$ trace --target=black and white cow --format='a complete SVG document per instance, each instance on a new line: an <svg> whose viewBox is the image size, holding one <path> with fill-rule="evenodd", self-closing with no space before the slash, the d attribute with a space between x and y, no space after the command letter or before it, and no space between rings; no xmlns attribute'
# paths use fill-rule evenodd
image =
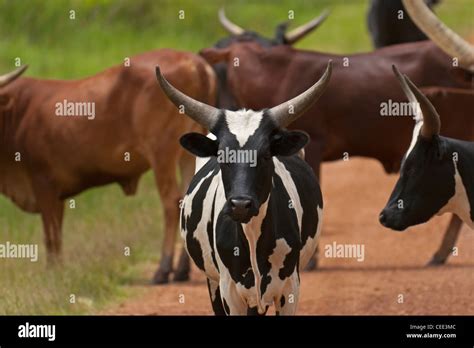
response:
<svg viewBox="0 0 474 348"><path fill-rule="evenodd" d="M449 212L454 213L472 229L474 224L474 143L440 136L440 118L430 101L409 79L406 75L402 76L394 66L394 71L407 97L411 103L419 103L413 137L408 150L402 161L401 173L398 181L386 206L380 214L380 222L386 227L400 231L414 225L424 223L434 216Z"/></svg>
<svg viewBox="0 0 474 348"><path fill-rule="evenodd" d="M180 141L183 147L198 157L211 157L195 175L183 200L181 212L181 229L187 251L198 267L206 273L213 310L217 314L265 314L270 305L275 304L277 314L295 314L299 292L299 269L305 266L315 251L321 224L323 204L319 185L310 166L296 154L308 143L308 134L298 131L289 131L284 128L301 115L320 97L329 82L331 71L331 61L326 71L317 83L298 96L278 106L261 111L245 110L235 111L221 110L199 102L183 94L168 83L157 68L157 76L161 87L175 105L184 109L185 113L210 131L216 136L216 141L198 133L190 133L183 136ZM253 154L254 161L222 159L223 153Z"/></svg>

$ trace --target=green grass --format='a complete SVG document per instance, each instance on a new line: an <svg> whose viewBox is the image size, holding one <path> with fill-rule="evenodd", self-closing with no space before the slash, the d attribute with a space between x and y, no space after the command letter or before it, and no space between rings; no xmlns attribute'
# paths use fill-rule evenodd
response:
<svg viewBox="0 0 474 348"><path fill-rule="evenodd" d="M3 197L0 201L0 210L1 242L9 241L13 243L37 243L40 247L38 263L27 260L2 259L0 277L0 314L52 314L85 313L98 310L112 298L126 295L119 286L142 279L138 268L133 266L145 262L157 262L161 232L161 207L151 174L143 177L139 192L135 197L125 198L118 185L87 191L76 198L76 209L66 209L64 232L64 266L60 269L46 270L45 251L42 240L42 231L40 217L21 212ZM71 293L75 295L77 300L74 305L69 302ZM125 255L125 247L130 247L130 256Z"/></svg>
<svg viewBox="0 0 474 348"><path fill-rule="evenodd" d="M216 19L217 8L225 6L228 17L243 27L271 36L275 25L286 20L291 9L295 13L294 26L301 24L317 15L326 7L333 11L325 24L314 33L298 43L296 47L338 53L351 53L371 50L365 19L368 0L329 1L270 0L258 1L203 1L87 0L53 1L35 0L0 0L0 72L11 70L17 57L31 66L26 75L46 78L73 79L91 75L112 65L123 63L124 58L144 51L166 47L197 52L202 48L207 47L226 35ZM127 295L121 285L133 283L143 277L141 264L158 261L162 227L160 202L152 178L149 173L142 180L138 194L132 198L125 198L118 186L114 185L87 191L77 197L76 209L67 209L64 227L64 269L46 271L43 256L37 264L24 260L0 260L0 314L50 314L93 313L109 303ZM22 212L4 197L0 195L0 242L38 243L44 256L40 217ZM471 0L449 0L439 6L436 11L444 21L463 36L474 35L474 8ZM185 20L178 19L178 10L185 10ZM131 247L131 257L124 256L125 246ZM75 10L76 20L69 19L69 10ZM76 305L69 302L71 293L76 295Z"/></svg>

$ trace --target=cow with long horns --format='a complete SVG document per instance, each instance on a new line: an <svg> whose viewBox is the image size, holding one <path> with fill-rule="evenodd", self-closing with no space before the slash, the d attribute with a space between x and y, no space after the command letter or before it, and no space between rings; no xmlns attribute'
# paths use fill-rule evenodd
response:
<svg viewBox="0 0 474 348"><path fill-rule="evenodd" d="M414 82L420 86L434 86L467 89L472 87L474 72L474 48L453 32L446 28L426 6L423 1L404 0L404 5L414 22L421 27L432 40L396 45L371 52L345 56L298 50L285 46L277 46L265 49L254 43L235 43L224 49L208 48L200 53L212 64L219 62L227 62L227 83L239 107L260 109L274 105L294 96L312 84L310 77L321 73L328 58L334 60L333 81L319 103L309 109L307 115L298 119L292 126L307 131L312 139L305 149L306 160L318 174L321 162L341 159L344 155L369 157L379 160L388 174L400 170L400 161L406 150L403 145L411 139L412 127L408 119L398 120L392 117L382 117L381 106L390 101L400 102L404 97L400 90L393 87L392 64L396 64L413 78ZM442 244L430 264L440 264L445 262L453 246L451 241L456 239L449 236ZM474 139L474 133L467 133L465 124L451 124L445 135L466 140ZM458 234L461 224L457 217L453 216L445 236ZM228 63L238 56L241 64L237 67Z"/></svg>
<svg viewBox="0 0 474 348"><path fill-rule="evenodd" d="M154 66L159 63L171 81L196 99L211 104L215 103L216 84L214 72L202 57L191 53L165 49L161 49L133 56L130 66L118 65L90 77L74 81L48 80L22 77L0 89L0 192L9 198L24 211L41 214L48 260L50 264L55 264L61 259L62 241L62 224L65 206L64 201L90 188L113 183L119 184L126 196L135 194L141 175L152 168L164 211L164 234L160 265L154 277L154 283L166 283L173 269L173 259L179 219L179 201L193 174L194 160L179 147L178 139L182 133L202 129L189 119L181 117L157 85L154 74ZM189 259L185 253L181 258L174 276L174 280L187 280L189 273ZM19 70L2 78L8 83L23 71ZM178 165L181 170L182 182L178 181L176 172ZM160 118L155 115L158 108Z"/></svg>
<svg viewBox="0 0 474 348"><path fill-rule="evenodd" d="M235 42L253 42L263 47L270 47L280 45L292 45L320 26L326 19L330 12L326 10L318 16L306 23L288 32L287 33L289 22L285 22L278 25L275 30L275 34L273 38L267 38L253 31L246 30L230 20L226 15L222 7L218 13L218 18L222 26L231 36L225 38L218 41L214 47L219 48L224 48L229 46ZM222 109L233 110L238 109L237 103L229 88L227 81L227 68L225 63L216 63L212 65L217 77L217 95L216 106ZM180 267L179 276L184 279L189 277L185 273L190 268L186 267ZM187 261L184 253L181 253L180 262L181 265L187 265ZM313 259L309 268L315 268L317 263ZM198 168L204 161L198 158L196 164Z"/></svg>
<svg viewBox="0 0 474 348"><path fill-rule="evenodd" d="M400 177L386 206L381 213L379 218L382 225L401 232L410 226L426 222L434 216L449 212L455 214L472 229L474 225L474 143L440 136L441 123L439 115L431 102L413 83L406 75L402 75L394 65L394 71L406 96L410 102L420 106L415 118L416 122L413 133L413 137L408 150L402 161ZM474 103L471 95L471 111Z"/></svg>
<svg viewBox="0 0 474 348"><path fill-rule="evenodd" d="M277 106L260 111L246 110L232 111L219 109L194 100L172 86L157 69L157 78L163 90L175 105L184 109L185 113L216 136L216 141L197 133L184 134L180 141L183 147L198 157L211 157L195 175L181 205L181 229L187 251L198 267L206 274L214 314L264 314L273 303L278 314L295 314L299 291L299 267L306 264L315 251L320 228L323 204L319 186L312 170L297 154L307 144L308 136L301 131L289 131L284 128L303 114L321 96L329 82L331 71L331 61L320 80L300 95ZM234 157L221 156L233 152ZM248 154L239 157L238 153ZM247 161L253 157L256 161Z"/></svg>
<svg viewBox="0 0 474 348"><path fill-rule="evenodd" d="M236 24L226 17L224 9L222 7L217 14L220 22L223 27L231 36L221 39L213 47L220 48L225 48L236 42L254 42L262 47L269 47L281 45L292 45L320 26L325 21L329 14L328 10L323 11L321 14L310 21L288 32L287 32L289 21L277 25L273 38L267 38L253 31L246 30ZM217 107L229 110L237 110L238 106L227 84L226 65L223 63L217 63L212 65L217 77L218 82Z"/></svg>

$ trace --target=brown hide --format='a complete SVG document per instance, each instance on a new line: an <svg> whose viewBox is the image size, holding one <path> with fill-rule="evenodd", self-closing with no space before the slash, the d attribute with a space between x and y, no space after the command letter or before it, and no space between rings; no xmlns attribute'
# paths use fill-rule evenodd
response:
<svg viewBox="0 0 474 348"><path fill-rule="evenodd" d="M447 137L473 141L474 137L474 90L453 88L437 87L425 87L420 90L428 97L440 116L441 120L441 130L440 134Z"/></svg>
<svg viewBox="0 0 474 348"><path fill-rule="evenodd" d="M363 156L378 159L383 165L387 173L397 171L412 134L413 122L410 117L381 116L381 103L389 101L406 102L405 98L392 72L393 63L419 86L435 85L453 87L469 88L470 81L464 80L467 76L461 68L452 68L452 59L429 41L424 41L387 47L373 52L345 56L298 50L285 46L263 48L254 43L236 43L225 49L212 48L204 50L200 53L211 62L226 60L229 87L241 107L258 110L276 105L297 95L313 84L323 72L329 59L333 60L334 65L330 84L321 99L302 117L292 124L291 128L306 130L310 135L312 140L306 149L306 159L317 173L320 162L341 159L346 152L351 156ZM234 67L234 58L239 58L239 66ZM344 66L345 58L349 66Z"/></svg>
<svg viewBox="0 0 474 348"><path fill-rule="evenodd" d="M42 213L48 251L59 254L60 242L51 241L48 229L56 230L61 225L63 200L92 187L118 182L126 194L134 194L139 176L152 167L165 211L166 224L164 254L172 254L175 239L167 235L176 235L179 211L178 202L183 193L177 182L176 167L179 163L193 163L193 159L185 154L179 143L179 137L189 131L202 131L193 121L179 113L175 106L167 99L156 81L155 68L159 64L167 79L185 93L200 101L213 105L215 101L215 77L211 67L199 56L189 53L163 49L131 57L131 66L118 65L91 77L70 81L21 78L0 90L0 191L11 199L23 210ZM89 120L83 116L56 116L56 102L95 102L95 119ZM190 178L193 168L188 165L184 176ZM21 153L21 162L14 161L16 152ZM125 152L130 153L130 162L125 161Z"/></svg>

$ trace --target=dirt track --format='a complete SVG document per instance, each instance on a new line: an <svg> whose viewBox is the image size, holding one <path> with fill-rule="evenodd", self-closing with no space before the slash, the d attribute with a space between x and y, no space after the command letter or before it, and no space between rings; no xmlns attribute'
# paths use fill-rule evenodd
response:
<svg viewBox="0 0 474 348"><path fill-rule="evenodd" d="M325 245L334 243L365 244L365 260L359 263L354 259L330 258L320 257L320 269L315 272L303 273L301 279L301 295L297 313L325 315L339 314L474 314L474 232L464 226L458 242L459 256L451 257L446 266L433 268L424 266L439 246L449 219L448 215L437 217L427 224L413 228L403 233L394 232L384 228L377 222L378 214L386 202L397 176L387 176L377 162L370 160L352 159L346 162L341 161L324 165L322 174L323 182L322 186L325 204L323 232L320 244L323 251ZM192 314L199 315L212 314L204 276L194 268L191 282L170 284L165 286L133 285L142 294L108 310L103 314L118 314L173 315ZM400 293L404 298L404 303L398 303ZM150 268L149 279L153 273Z"/></svg>

